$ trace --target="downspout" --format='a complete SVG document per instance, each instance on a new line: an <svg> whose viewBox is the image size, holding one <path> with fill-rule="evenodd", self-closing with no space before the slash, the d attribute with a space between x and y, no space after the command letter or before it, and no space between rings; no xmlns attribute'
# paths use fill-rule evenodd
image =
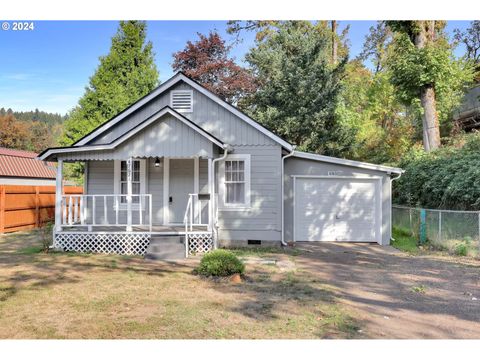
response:
<svg viewBox="0 0 480 360"><path fill-rule="evenodd" d="M217 162L225 160L228 154L228 153L231 149L230 145L227 144L224 149L224 153L222 157L217 158L212 160L212 181L213 179L212 188L211 200L212 202L212 230L214 231L215 235L214 237L215 241L214 247L216 248L217 246L218 230L218 222L217 205L215 201L216 197L215 196L215 185L216 181L215 170L215 165Z"/></svg>
<svg viewBox="0 0 480 360"><path fill-rule="evenodd" d="M397 177L391 178L390 185L390 241L394 241L395 240L393 237L393 226L392 222L393 214L392 216L393 210L393 206L392 208L393 202L392 185L393 181L398 180L402 175L402 173L399 173Z"/></svg>
<svg viewBox="0 0 480 360"><path fill-rule="evenodd" d="M292 146L292 149L290 153L282 157L281 166L281 243L284 247L289 245L285 242L285 238L284 233L285 233L284 208L285 197L284 190L284 184L285 180L284 175L284 160L289 157L293 156L295 151L296 146Z"/></svg>

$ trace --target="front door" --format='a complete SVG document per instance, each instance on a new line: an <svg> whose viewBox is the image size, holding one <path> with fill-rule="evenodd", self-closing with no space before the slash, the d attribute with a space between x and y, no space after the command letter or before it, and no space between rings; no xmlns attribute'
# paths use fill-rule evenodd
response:
<svg viewBox="0 0 480 360"><path fill-rule="evenodd" d="M193 193L194 191L194 159L170 159L169 184L169 223L174 224L179 224L183 223L185 211L187 206L188 198L188 194Z"/></svg>

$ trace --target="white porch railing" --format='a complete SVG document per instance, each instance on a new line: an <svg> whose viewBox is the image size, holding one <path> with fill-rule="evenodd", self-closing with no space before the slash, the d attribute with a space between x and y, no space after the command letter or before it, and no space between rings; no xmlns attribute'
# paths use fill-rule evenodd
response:
<svg viewBox="0 0 480 360"><path fill-rule="evenodd" d="M193 252L206 252L212 249L212 237L211 208L210 195L204 196L200 194L189 194L188 200L184 217L185 231L185 247L186 257ZM207 226L207 231L195 229L195 227L200 227L202 226ZM195 244L189 242L195 239Z"/></svg>
<svg viewBox="0 0 480 360"><path fill-rule="evenodd" d="M87 194L81 195L73 194L71 195L62 195L61 204L61 210L62 210L60 222L61 226L76 227L89 226L87 227L104 226L116 226L120 227L143 226L148 226L150 233L152 230L152 194L132 194L131 206L129 207L127 201L128 195L122 194L95 195Z"/></svg>

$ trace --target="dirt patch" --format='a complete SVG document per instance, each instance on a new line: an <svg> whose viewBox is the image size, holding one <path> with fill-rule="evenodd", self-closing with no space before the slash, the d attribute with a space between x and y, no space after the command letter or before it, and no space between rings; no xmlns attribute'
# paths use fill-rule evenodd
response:
<svg viewBox="0 0 480 360"><path fill-rule="evenodd" d="M476 300L480 298L480 261L456 257L432 255L410 256L390 247L362 244L342 244L318 243L297 246L304 254L295 258L297 266L322 282L327 282L337 289L343 302L352 308L364 325L361 330L366 336L374 338L480 338L480 301Z"/></svg>

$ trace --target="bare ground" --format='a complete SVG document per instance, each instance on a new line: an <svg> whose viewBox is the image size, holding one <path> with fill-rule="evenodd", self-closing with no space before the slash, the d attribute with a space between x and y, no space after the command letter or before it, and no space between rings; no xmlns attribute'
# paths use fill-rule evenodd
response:
<svg viewBox="0 0 480 360"><path fill-rule="evenodd" d="M329 283L337 289L337 295L356 312L357 320L362 324L361 330L370 338L412 338L416 339L435 338L480 338L480 261L459 257L432 255L410 256L391 247L363 244L303 244L297 247L302 250L302 256L295 257L298 268L315 275L319 281Z"/></svg>
<svg viewBox="0 0 480 360"><path fill-rule="evenodd" d="M480 261L444 256L409 256L392 248L361 244L304 244L293 250L264 252L238 251L247 263L247 275L242 284L205 279L191 274L199 259L175 263L149 262L137 257L56 253L52 254L38 253L39 239L37 232L0 236L0 338L303 338L480 338L480 299L480 269Z"/></svg>

